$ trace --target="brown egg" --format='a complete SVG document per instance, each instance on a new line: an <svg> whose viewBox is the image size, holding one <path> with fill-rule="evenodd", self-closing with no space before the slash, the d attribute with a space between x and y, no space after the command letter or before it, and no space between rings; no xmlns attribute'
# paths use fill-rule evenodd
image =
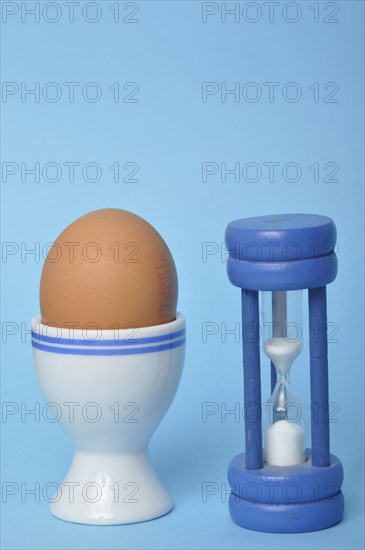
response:
<svg viewBox="0 0 365 550"><path fill-rule="evenodd" d="M174 261L166 244L160 235L150 224L140 217L128 211L117 209L102 209L84 215L69 225L58 237L49 251L43 268L40 286L40 303L42 322L48 325L89 329L107 329L151 326L169 322L175 319L178 289L177 276Z"/></svg>

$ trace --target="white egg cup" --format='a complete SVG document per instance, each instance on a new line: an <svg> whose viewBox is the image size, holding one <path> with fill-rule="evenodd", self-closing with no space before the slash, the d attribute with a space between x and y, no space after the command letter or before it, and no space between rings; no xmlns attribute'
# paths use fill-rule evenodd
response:
<svg viewBox="0 0 365 550"><path fill-rule="evenodd" d="M76 449L70 469L51 503L51 514L63 520L91 525L124 524L150 520L168 513L174 504L154 470L148 454L148 443L172 402L178 387L183 367L185 351L185 318L178 313L175 321L165 324L135 329L115 330L68 330L42 325L39 315L32 320L32 339L34 363L39 383L47 403L53 403L56 416L75 445Z"/></svg>

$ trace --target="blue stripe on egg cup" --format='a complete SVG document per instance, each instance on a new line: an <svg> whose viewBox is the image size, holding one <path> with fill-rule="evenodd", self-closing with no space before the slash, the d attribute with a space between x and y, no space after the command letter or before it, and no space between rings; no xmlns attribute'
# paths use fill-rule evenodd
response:
<svg viewBox="0 0 365 550"><path fill-rule="evenodd" d="M142 338L105 340L97 339L88 340L69 338L48 337L32 331L32 346L36 349L48 352L61 354L82 355L107 356L114 355L133 355L157 352L168 350L184 345L186 340L186 328L173 333L158 336L154 336Z"/></svg>

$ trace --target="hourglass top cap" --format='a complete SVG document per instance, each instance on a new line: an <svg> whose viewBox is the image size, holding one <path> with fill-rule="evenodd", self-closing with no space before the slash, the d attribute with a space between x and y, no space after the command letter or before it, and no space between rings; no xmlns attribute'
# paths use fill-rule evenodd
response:
<svg viewBox="0 0 365 550"><path fill-rule="evenodd" d="M229 253L227 264L228 276L233 285L243 288L257 290L292 290L304 288L312 288L325 285L333 281L337 274L337 258L335 253L336 239L336 227L332 219L326 216L311 214L278 214L234 220L228 224L225 235L226 246Z"/></svg>

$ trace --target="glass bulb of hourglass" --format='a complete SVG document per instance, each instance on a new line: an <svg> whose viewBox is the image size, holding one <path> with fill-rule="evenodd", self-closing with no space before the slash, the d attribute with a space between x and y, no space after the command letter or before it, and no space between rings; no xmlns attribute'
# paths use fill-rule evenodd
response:
<svg viewBox="0 0 365 550"><path fill-rule="evenodd" d="M272 305L272 323L275 328L271 337L264 340L263 346L264 352L271 360L277 370L277 380L275 388L269 400L266 404L267 412L264 438L265 442L265 462L271 465L282 466L291 466L302 463L305 459L304 448L304 430L302 426L302 404L292 391L289 379L289 372L295 358L301 353L302 347L301 337L290 339L287 333L287 318L288 308L287 292L273 292ZM289 301L294 301L292 296Z"/></svg>

